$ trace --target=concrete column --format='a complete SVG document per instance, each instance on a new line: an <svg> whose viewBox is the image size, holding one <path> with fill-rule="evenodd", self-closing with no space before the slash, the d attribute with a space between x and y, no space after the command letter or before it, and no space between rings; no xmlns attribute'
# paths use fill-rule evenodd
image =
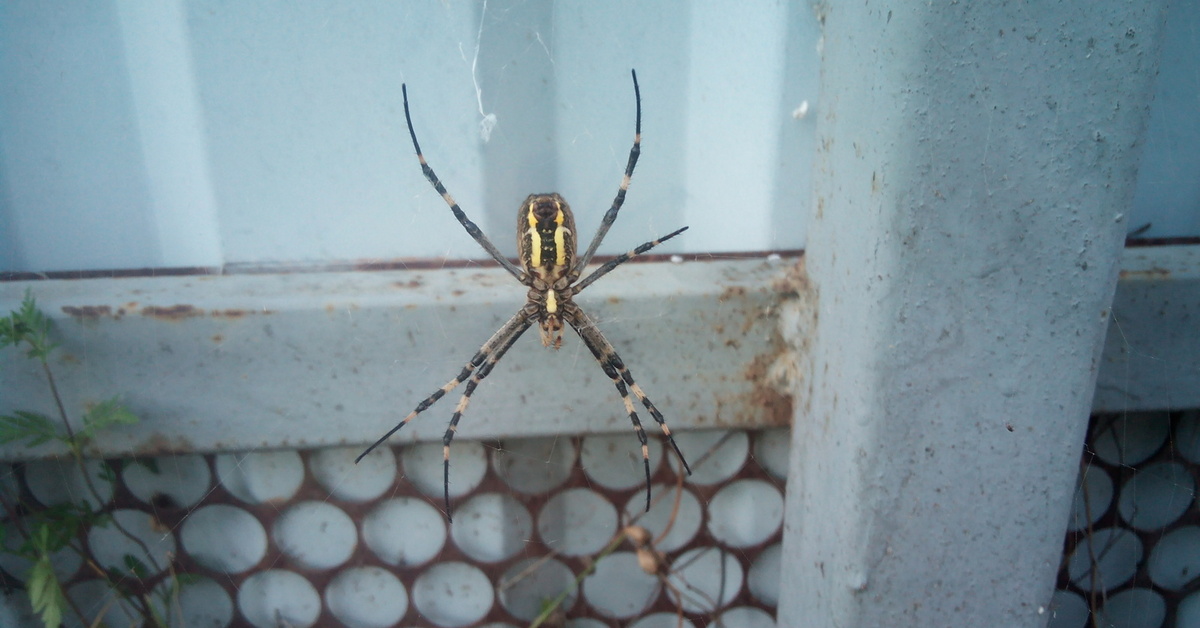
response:
<svg viewBox="0 0 1200 628"><path fill-rule="evenodd" d="M810 223L807 264L815 301L815 331L798 400L787 504L779 625L788 626L1044 626L1106 326L1156 67L1165 1L1076 0L1052 3L858 1L821 4L825 23L814 210Z"/></svg>

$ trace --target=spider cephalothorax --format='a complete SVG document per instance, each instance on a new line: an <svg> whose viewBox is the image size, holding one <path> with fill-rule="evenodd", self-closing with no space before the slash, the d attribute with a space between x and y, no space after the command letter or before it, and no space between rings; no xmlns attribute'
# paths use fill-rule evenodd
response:
<svg viewBox="0 0 1200 628"><path fill-rule="evenodd" d="M632 72L637 114L634 140L619 190L586 251L579 257L576 253L577 240L573 214L564 199L557 193L529 195L518 212L517 237L521 268L504 257L475 224L469 220L425 160L413 129L408 103L406 85L402 87L407 126L424 175L449 206L456 219L499 265L529 288L525 305L494 334L466 364L460 374L419 403L408 415L361 454L356 463L414 418L460 384L467 383L443 439L445 504L448 519L450 515L449 486L449 449L459 421L479 383L523 333L535 323L539 325L543 346L561 348L564 322L575 330L617 388L641 445L646 484L646 509L650 508L650 469L647 439L630 394L637 398L660 426L687 473L691 472L662 415L641 389L614 349L593 322L573 300L574 296L624 262L687 230L683 227L658 239L647 242L603 264L583 279L579 279L615 219L623 203L640 152L641 102L636 73Z"/></svg>

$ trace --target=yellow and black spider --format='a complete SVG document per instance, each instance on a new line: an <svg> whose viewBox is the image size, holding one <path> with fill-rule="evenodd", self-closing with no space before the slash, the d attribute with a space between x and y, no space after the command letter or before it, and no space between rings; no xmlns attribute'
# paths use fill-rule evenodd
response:
<svg viewBox="0 0 1200 628"><path fill-rule="evenodd" d="M647 439L629 392L638 398L657 422L689 475L691 471L660 412L637 384L610 342L604 337L594 323L573 300L578 293L621 264L685 231L684 227L658 239L647 242L603 264L581 280L579 278L616 218L624 200L640 152L641 104L636 72L632 70L637 114L635 138L618 192L585 253L577 258L574 216L566 201L557 193L529 195L518 211L517 237L521 268L507 260L462 210L445 188L423 156L414 131L409 110L406 85L402 89L407 126L424 175L449 206L454 215L470 235L506 270L529 289L526 304L485 343L458 375L422 401L400 422L364 451L355 461L360 460L410 421L464 381L466 386L452 416L443 440L445 505L450 519L449 476L449 448L460 420L477 386L521 335L536 322L540 325L541 340L545 347L561 348L564 321L576 331L618 389L641 445L646 481L646 509L650 507L650 472Z"/></svg>

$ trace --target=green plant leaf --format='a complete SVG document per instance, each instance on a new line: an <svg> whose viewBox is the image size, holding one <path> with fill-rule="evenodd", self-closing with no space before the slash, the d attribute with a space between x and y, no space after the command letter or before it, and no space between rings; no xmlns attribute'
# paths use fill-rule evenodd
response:
<svg viewBox="0 0 1200 628"><path fill-rule="evenodd" d="M0 319L0 347L25 343L29 345L28 357L45 361L56 345L48 340L52 322L37 307L31 291L27 289L20 308L11 312L8 317Z"/></svg>
<svg viewBox="0 0 1200 628"><path fill-rule="evenodd" d="M56 577L48 554L43 553L31 567L26 582L33 611L41 617L43 624L46 628L58 628L61 624L66 602L61 586Z"/></svg>
<svg viewBox="0 0 1200 628"><path fill-rule="evenodd" d="M37 413L17 410L11 415L0 415L0 443L6 443L25 439L29 439L26 445L32 448L52 440L63 440L52 420L44 415Z"/></svg>
<svg viewBox="0 0 1200 628"><path fill-rule="evenodd" d="M77 444L81 447L92 440L102 430L118 425L136 424L139 419L120 402L119 397L112 398L95 404L88 409L83 418L84 427L76 433Z"/></svg>
<svg viewBox="0 0 1200 628"><path fill-rule="evenodd" d="M136 557L130 554L125 554L123 557L123 561L127 569L135 576L141 579L146 578L150 572L145 563Z"/></svg>
<svg viewBox="0 0 1200 628"><path fill-rule="evenodd" d="M49 509L40 514L44 519L39 525L39 530L42 534L37 549L41 552L56 552L67 546L71 541L77 538L79 531L86 528L89 513L80 511L74 504L65 504Z"/></svg>
<svg viewBox="0 0 1200 628"><path fill-rule="evenodd" d="M97 476L99 479L109 484L115 484L117 478L117 474L114 466L107 461L101 461L99 465L99 469Z"/></svg>

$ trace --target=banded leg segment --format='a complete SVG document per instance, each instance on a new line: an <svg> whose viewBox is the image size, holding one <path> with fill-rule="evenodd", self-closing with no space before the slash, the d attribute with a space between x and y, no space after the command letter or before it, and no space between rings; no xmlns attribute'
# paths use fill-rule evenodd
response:
<svg viewBox="0 0 1200 628"><path fill-rule="evenodd" d="M675 441L663 416L635 381L614 348L600 332L596 326L578 306L574 306L566 315L566 320L578 334L597 360L606 374L610 377L621 396L641 445L646 483L646 510L649 511L651 496L650 472L647 437L629 395L630 390L639 399L659 425L689 476L693 472Z"/></svg>
<svg viewBox="0 0 1200 628"><path fill-rule="evenodd" d="M579 276L590 261L616 218L623 203L630 184L632 175L640 154L641 128L641 108L640 93L635 70L630 70L635 90L636 112L635 137L628 159L626 168L618 191L610 208L606 213L596 233L584 254L579 257L573 272L573 276Z"/></svg>
<svg viewBox="0 0 1200 628"><path fill-rule="evenodd" d="M632 258L644 253L687 230L687 225L660 238L645 243L607 262L599 267L589 275L573 286L573 294L577 294L585 288L614 269Z"/></svg>
<svg viewBox="0 0 1200 628"><path fill-rule="evenodd" d="M520 282L525 284L525 273L517 266L504 257L475 223L468 218L458 204L448 192L424 157L416 137L411 118L407 96L406 85L402 85L403 103L408 130L424 176L449 206L455 217L477 243L494 259Z"/></svg>
<svg viewBox="0 0 1200 628"><path fill-rule="evenodd" d="M487 343L493 346L469 380L451 418L448 428L443 437L444 477L444 498L447 520L452 522L449 491L449 463L450 445L456 433L458 424L470 401L471 396L480 382L490 373L496 364L518 339L532 324L534 320L523 309L498 333ZM501 333L508 331L506 337L500 338Z"/></svg>
<svg viewBox="0 0 1200 628"><path fill-rule="evenodd" d="M427 409L460 384L470 378L477 368L486 365L489 372L498 358L497 351L501 356L531 324L527 313L522 310L495 333L466 364L458 376L448 382L417 405L413 411L380 438L362 452L355 460L356 464L364 457L384 442L418 415ZM467 395L474 391L474 386L469 383ZM471 381L476 384L481 377L477 375ZM466 407L461 400L460 406Z"/></svg>

